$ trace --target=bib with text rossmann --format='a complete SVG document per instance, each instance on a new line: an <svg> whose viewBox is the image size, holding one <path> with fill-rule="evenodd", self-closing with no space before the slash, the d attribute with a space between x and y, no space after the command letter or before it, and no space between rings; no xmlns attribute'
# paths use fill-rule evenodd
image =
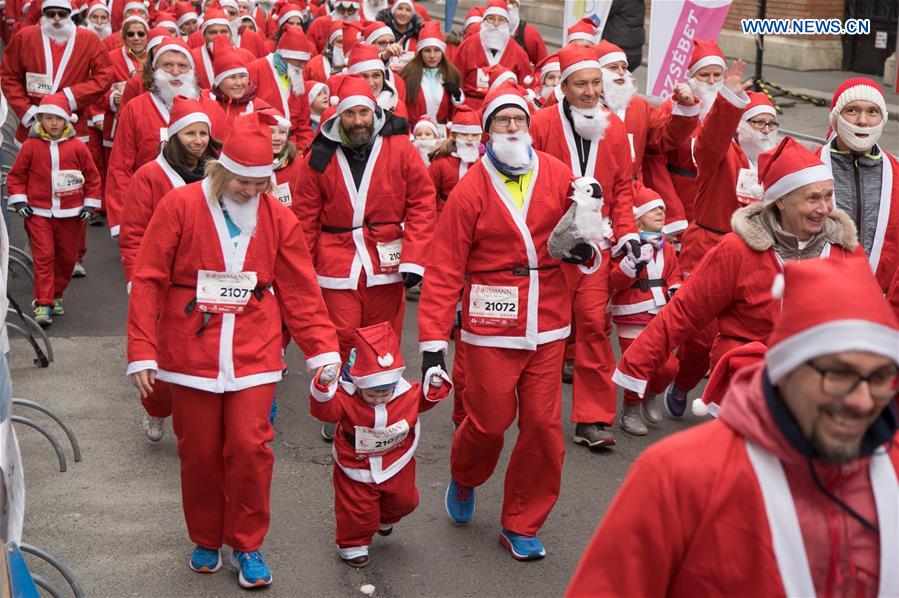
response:
<svg viewBox="0 0 899 598"><path fill-rule="evenodd" d="M53 88L53 82L49 75L42 73L36 73L26 72L26 91L28 95L39 96L43 96L51 93Z"/></svg>
<svg viewBox="0 0 899 598"><path fill-rule="evenodd" d="M376 247L378 252L380 267L382 272L387 273L397 272L400 264L402 250L403 238L385 243L377 243Z"/></svg>
<svg viewBox="0 0 899 598"><path fill-rule="evenodd" d="M60 197L70 196L76 194L82 190L85 180L81 170L59 170L52 173L52 181L53 193Z"/></svg>
<svg viewBox="0 0 899 598"><path fill-rule="evenodd" d="M762 200L763 198L759 190L757 171L749 168L741 168L739 172L736 188L736 194L738 202L742 205L748 205Z"/></svg>
<svg viewBox="0 0 899 598"><path fill-rule="evenodd" d="M289 207L292 205L292 196L289 181L284 183L273 186L271 193L282 204Z"/></svg>
<svg viewBox="0 0 899 598"><path fill-rule="evenodd" d="M407 420L403 419L387 427L377 428L372 428L361 426L355 426L355 453L360 456L371 456L385 453L402 443L409 434L410 428Z"/></svg>
<svg viewBox="0 0 899 598"><path fill-rule="evenodd" d="M469 299L468 317L472 326L496 326L511 327L516 325L518 321L519 308L518 287L514 286L495 286L472 284Z"/></svg>
<svg viewBox="0 0 899 598"><path fill-rule="evenodd" d="M257 285L257 276L255 272L220 272L205 270L199 270L198 275L196 295L197 307L200 311L210 313L224 313L239 314L243 312Z"/></svg>

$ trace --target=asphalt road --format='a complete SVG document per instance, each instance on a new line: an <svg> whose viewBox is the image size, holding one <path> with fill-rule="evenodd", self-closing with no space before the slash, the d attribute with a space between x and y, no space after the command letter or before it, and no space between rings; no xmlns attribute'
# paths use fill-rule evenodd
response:
<svg viewBox="0 0 899 598"><path fill-rule="evenodd" d="M126 366L124 327L126 297L115 248L104 229L89 228L88 278L74 280L65 297L66 312L50 330L56 360L47 370L34 367L29 345L14 337L11 357L15 396L40 401L58 411L76 431L83 451L83 462L74 463L68 448L68 471L61 474L49 444L33 430L18 426L27 484L24 541L47 549L70 566L88 596L215 597L243 595L230 568L205 577L189 571L187 563L192 548L183 523L176 447L170 427L160 444L149 443L138 426L141 412L136 394L122 375ZM694 420L665 421L644 438L633 438L619 432L615 449L594 453L568 442L561 496L541 535L549 555L541 562L517 563L497 544L503 475L516 434L514 426L507 434L507 449L495 476L478 491L478 513L468 528L453 527L444 510L443 497L449 473L449 450L452 432L450 403L441 404L423 417L423 432L417 455L421 504L389 537L373 540L371 567L358 572L340 562L335 552L330 447L318 439L319 424L308 414L307 385L299 351L292 345L288 359L291 374L279 385L271 527L263 550L274 575L274 584L262 593L271 596L353 596L365 583L375 586L375 596L554 596L562 594L585 546L634 459L650 442L691 425ZM404 351L410 377L420 369L416 350L416 306L407 302ZM565 437L571 438L570 387L564 387ZM13 295L24 304L31 296L22 280L12 282ZM23 235L20 220L12 215L13 242L21 245ZM45 567L37 568L61 588L62 580Z"/></svg>

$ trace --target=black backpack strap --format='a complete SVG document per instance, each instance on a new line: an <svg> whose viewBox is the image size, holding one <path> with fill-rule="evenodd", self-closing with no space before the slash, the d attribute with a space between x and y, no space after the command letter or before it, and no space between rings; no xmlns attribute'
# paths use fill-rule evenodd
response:
<svg viewBox="0 0 899 598"><path fill-rule="evenodd" d="M526 24L527 25L526 21L521 20L515 34L515 40L522 48L526 50L525 40L524 33Z"/></svg>

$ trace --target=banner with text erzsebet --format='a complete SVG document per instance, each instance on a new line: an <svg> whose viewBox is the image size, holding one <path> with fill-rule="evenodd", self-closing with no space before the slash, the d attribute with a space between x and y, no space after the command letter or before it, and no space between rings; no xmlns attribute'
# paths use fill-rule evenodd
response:
<svg viewBox="0 0 899 598"><path fill-rule="evenodd" d="M670 95L677 84L686 80L689 61L692 51L694 39L717 40L731 4L731 0L654 0L651 7L647 85L646 94L666 99Z"/></svg>

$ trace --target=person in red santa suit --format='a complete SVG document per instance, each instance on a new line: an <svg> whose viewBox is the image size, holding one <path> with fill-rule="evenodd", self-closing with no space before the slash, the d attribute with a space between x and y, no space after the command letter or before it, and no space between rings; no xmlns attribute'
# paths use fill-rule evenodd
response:
<svg viewBox="0 0 899 598"><path fill-rule="evenodd" d="M465 416L453 438L450 482L444 499L448 515L459 525L469 524L476 510L475 489L491 478L502 451L504 434L518 417L519 432L505 478L500 541L518 560L542 559L547 552L537 536L559 495L564 451L561 417L561 383L558 373L562 364L565 337L570 333L571 300L560 262L549 255L548 238L571 205L572 173L564 163L530 146L530 113L521 89L506 84L488 93L482 108L482 125L490 134L486 155L459 181L444 208L432 243L419 308L419 333L423 375L438 367L445 371L445 353L457 314L460 288L462 292L461 340L465 343ZM581 241L569 251L572 263L591 263L588 272L598 266L599 252L593 245ZM491 400L468 401L466 397L487 397Z"/></svg>
<svg viewBox="0 0 899 598"><path fill-rule="evenodd" d="M461 75L445 54L446 46L439 24L434 20L423 25L418 41L414 58L398 73L406 85L406 105L410 120L414 122L425 116L435 122L443 124L453 119L454 111L463 105L464 99L461 89Z"/></svg>
<svg viewBox="0 0 899 598"><path fill-rule="evenodd" d="M310 412L317 419L336 424L333 477L337 545L340 558L355 569L369 565L369 546L374 535L389 536L398 522L413 512L419 501L414 453L420 438L420 414L430 409L449 394L452 385L444 372L435 371L434 384L409 383L403 377L405 366L398 338L389 323L384 322L355 330L352 357L339 381L323 384L313 380L310 385Z"/></svg>
<svg viewBox="0 0 899 598"><path fill-rule="evenodd" d="M192 59L196 67L196 78L200 87L209 90L214 86L214 81L217 74L214 65L214 51L213 40L220 35L224 37L233 48L229 18L224 11L213 8L205 13L201 31L202 42L191 50ZM236 53L240 54L244 62L248 64L258 58L245 48L235 48Z"/></svg>
<svg viewBox="0 0 899 598"><path fill-rule="evenodd" d="M542 61L546 56L547 52L544 40L539 30L531 24L521 20L520 15L521 0L510 0L507 2L509 14L509 26L511 38L523 48L527 54L531 64L535 65Z"/></svg>
<svg viewBox="0 0 899 598"><path fill-rule="evenodd" d="M165 29L169 36L175 37L179 36L179 30L175 18L174 13L170 12L157 12L157 18L154 24L154 28L160 28Z"/></svg>
<svg viewBox="0 0 899 598"><path fill-rule="evenodd" d="M609 299L608 278L614 239L616 253L625 249L633 255L640 255L640 242L633 215L632 167L626 131L621 121L601 104L602 72L593 49L569 45L559 51L563 102L542 108L534 117L531 131L535 148L550 154L566 163L575 176L591 176L599 180L603 195L603 212L609 237L600 245L603 257L598 273L577 279L574 294L575 338L572 342L574 353L574 386L572 420L577 423L574 441L592 448L614 445L614 437L610 429L616 415L615 388L611 381L615 360L606 326L606 309Z"/></svg>
<svg viewBox="0 0 899 598"><path fill-rule="evenodd" d="M390 66L395 70L400 70L412 57L416 50L416 43L425 21L420 15L416 14L417 5L411 0L394 0L390 6L379 13L376 19L379 25L385 26L390 30L394 45L390 49L392 58ZM371 40L365 43L373 43Z"/></svg>
<svg viewBox="0 0 899 598"><path fill-rule="evenodd" d="M157 9L156 4L141 0L110 0L109 7L112 29L116 31L120 30L125 18L131 14L138 14L148 22L155 21ZM107 47L107 51L113 49Z"/></svg>
<svg viewBox="0 0 899 598"><path fill-rule="evenodd" d="M880 146L879 141L888 117L883 91L877 83L867 78L852 78L838 87L833 96L830 115L831 134L827 144L818 151L822 160L834 173L834 195L836 205L852 218L858 230L859 242L868 256L871 268L885 292L890 288L890 284L899 265L899 160Z"/></svg>
<svg viewBox="0 0 899 598"><path fill-rule="evenodd" d="M683 234L680 262L685 277L689 276L703 258L731 228L731 216L740 207L761 200L763 188L759 185L757 160L759 155L777 144L776 111L765 94L742 91L752 83L742 81L745 65L738 60L728 71L725 80L696 138L694 153L697 169L697 192L693 207L694 220ZM710 327L688 337L678 352L679 370L675 381L666 394L666 406L671 414L678 416L686 409L688 393L699 383L709 370L709 353L715 340L715 330L713 322Z"/></svg>
<svg viewBox="0 0 899 598"><path fill-rule="evenodd" d="M848 216L833 205L833 184L831 172L819 159L791 138L785 137L778 147L759 156L759 174L764 188L763 199L736 211L731 218L732 233L725 234L692 271L687 281L624 353L612 378L616 384L642 397L647 395L648 380L668 361L672 352L689 337L697 335L711 323L716 323L717 334L712 345L710 363L713 368L722 355L734 348L755 341L766 342L781 306L771 295L772 283L786 261L810 259L843 259L852 254L865 255L858 244L854 226Z"/></svg>
<svg viewBox="0 0 899 598"><path fill-rule="evenodd" d="M243 24L241 18L239 5L237 0L219 0L219 4L230 21L229 25L231 29L230 34L234 47L244 49L250 52L254 58L262 58L268 54L265 44L264 37L252 29Z"/></svg>
<svg viewBox="0 0 899 598"><path fill-rule="evenodd" d="M335 22L343 22L360 23L364 22L360 12L360 5L359 0L338 0L330 4L334 7L330 13L315 17L306 29L306 33L319 52L323 52L326 46Z"/></svg>
<svg viewBox="0 0 899 598"><path fill-rule="evenodd" d="M398 116L408 120L408 114L406 108L405 86L400 87L399 83L403 80L398 77L389 78L387 69L376 46L360 43L355 45L351 51L347 69L348 73L362 76L370 85L372 94L376 99L377 104L383 109L394 113Z"/></svg>
<svg viewBox="0 0 899 598"><path fill-rule="evenodd" d="M284 206L291 207L293 202L293 198L299 194L299 187L301 183L300 172L301 159L299 157L298 150L289 137L290 122L276 109L268 107L258 109L264 113L273 115L276 122L272 127L272 145L274 173L272 183L272 193Z"/></svg>
<svg viewBox="0 0 899 598"><path fill-rule="evenodd" d="M230 127L238 116L252 112L258 108L271 106L264 100L257 98L257 87L249 76L247 66L244 58L225 36L218 36L213 40L214 52L214 65L216 73L213 83L211 94L224 112L226 127Z"/></svg>
<svg viewBox="0 0 899 598"><path fill-rule="evenodd" d="M189 565L198 573L213 573L221 567L220 547L225 543L233 549L232 560L239 569L238 583L245 588L271 584L272 576L260 552L269 523L269 497L274 457L270 444L275 435L269 419L276 383L282 378L281 331L284 325L304 352L307 367L325 384L335 379L340 369L336 335L319 290L300 224L268 191L272 178L270 114L254 113L237 119L217 160L207 164L208 179L171 191L158 206L147 229L134 267L128 314L128 375L144 397L153 390L156 378L169 383L173 396L173 417L180 459L183 507L190 539L196 544Z"/></svg>
<svg viewBox="0 0 899 598"><path fill-rule="evenodd" d="M539 107L543 107L552 95L559 89L558 86L561 73L559 62L558 54L554 53L547 56L539 63L535 66L533 74L529 77L525 78L524 83L529 84L536 97L535 100ZM555 102L559 102L558 97Z"/></svg>
<svg viewBox="0 0 899 598"><path fill-rule="evenodd" d="M191 34L198 30L199 24L199 18L194 6L191 2L186 2L180 1L175 3L175 11L176 23L178 27L180 35L184 40L188 39Z"/></svg>
<svg viewBox="0 0 899 598"><path fill-rule="evenodd" d="M93 0L88 6L86 15L86 19L83 25L89 30L94 32L101 41L104 40L112 34L112 30L109 11L103 0Z"/></svg>
<svg viewBox="0 0 899 598"><path fill-rule="evenodd" d="M159 152L160 143L166 140L171 108L175 97L179 96L197 99L210 119L212 136L223 135L226 129L224 113L207 91L200 91L197 86L191 54L185 44L179 40L167 38L155 49L152 59L145 64L143 72L145 86L148 90L124 106L120 111L116 133L116 138L109 160L106 187L107 212L111 235L118 237L122 210L125 202L123 194L129 183L132 175L140 166L155 159Z"/></svg>
<svg viewBox="0 0 899 598"><path fill-rule="evenodd" d="M765 360L736 372L717 420L668 437L647 449L635 462L582 557L565 594L571 598L608 595L641 596L890 596L899 594L895 554L899 554L899 494L896 481L899 464L895 399L899 368L899 324L882 297L882 291L863 259L811 260L786 264L782 297L783 310L772 331Z"/></svg>
<svg viewBox="0 0 899 598"><path fill-rule="evenodd" d="M404 120L377 106L368 83L358 75L346 75L331 92L339 99L334 114L323 122L309 153L300 168L299 180L303 182L291 206L302 224L331 317L338 331L342 358L347 358L356 328L384 321L390 322L401 337L404 308L404 288L411 288L420 282L425 272L424 258L434 230L435 212L434 188L417 151L408 138L408 126Z"/></svg>
<svg viewBox="0 0 899 598"><path fill-rule="evenodd" d="M505 0L490 0L483 12L483 20L477 35L472 35L464 40L453 57L453 62L460 72L462 77L465 103L475 109L479 108L488 90L489 82L486 69L497 64L501 64L515 73L518 80L523 81L525 77L531 73L531 63L525 50L510 37L508 5Z"/></svg>
<svg viewBox="0 0 899 598"><path fill-rule="evenodd" d="M303 68L303 75L304 81L317 81L326 83L332 75L343 72L346 66L346 56L343 49L343 23L337 20L332 25L323 50L309 60Z"/></svg>
<svg viewBox="0 0 899 598"><path fill-rule="evenodd" d="M623 256L612 264L609 277L612 320L615 324L620 348L624 352L666 304L683 282L676 252L663 233L666 206L657 192L642 186L635 194L634 215L643 245L639 259L629 254ZM655 372L648 384L646 397L642 400L632 391L625 391L621 425L623 431L640 436L648 434L646 423L657 424L661 422L661 414L654 397L663 392L677 374L677 359L671 354L668 360Z"/></svg>
<svg viewBox="0 0 899 598"><path fill-rule="evenodd" d="M37 110L36 119L28 138L23 144L7 177L10 207L24 218L34 261L34 319L42 326L52 325L52 316L64 315L62 300L83 243L85 223L100 205L100 179L87 146L76 138L72 122L76 117L69 112L70 104L66 94L58 93L43 97Z"/></svg>
<svg viewBox="0 0 899 598"><path fill-rule="evenodd" d="M27 137L42 97L60 92L68 99L70 113L78 114L96 103L110 84L112 73L108 58L97 36L83 28L76 27L70 18L72 8L69 0L42 0L40 24L26 27L13 37L3 53L3 60L0 66L0 89L19 120L15 141L20 146ZM79 119L74 123L76 135L82 142L89 142L86 119Z"/></svg>
<svg viewBox="0 0 899 598"><path fill-rule="evenodd" d="M148 32L148 39L146 47L146 56L141 69L129 78L125 84L118 107L119 112L123 109L129 101L137 97L146 91L144 84L144 73L147 69L147 62L151 61L155 49L159 47L163 42L171 37L166 29L159 27L155 27Z"/></svg>
<svg viewBox="0 0 899 598"><path fill-rule="evenodd" d="M320 126L322 117L324 113L330 106L330 89L325 83L317 82L311 82L307 94L307 98L310 109L310 122L313 133L317 132Z"/></svg>
<svg viewBox="0 0 899 598"><path fill-rule="evenodd" d="M119 250L129 291L140 245L152 217L162 197L172 190L203 179L206 161L217 157L222 143L210 137L210 121L198 101L176 96L171 113L168 130L168 138L156 159L143 165L134 173L125 195L128 199L122 214ZM141 424L145 434L152 442L158 442L164 435L164 420L172 414L172 398L170 386L161 380L157 380L151 393L140 398L145 411Z"/></svg>
<svg viewBox="0 0 899 598"><path fill-rule="evenodd" d="M258 86L257 97L275 107L291 122L291 139L299 150L305 151L312 142L313 133L310 121L310 106L302 73L302 67L311 59L314 49L299 26L287 25L278 42L277 49L272 53L249 64L247 68L250 79Z"/></svg>

